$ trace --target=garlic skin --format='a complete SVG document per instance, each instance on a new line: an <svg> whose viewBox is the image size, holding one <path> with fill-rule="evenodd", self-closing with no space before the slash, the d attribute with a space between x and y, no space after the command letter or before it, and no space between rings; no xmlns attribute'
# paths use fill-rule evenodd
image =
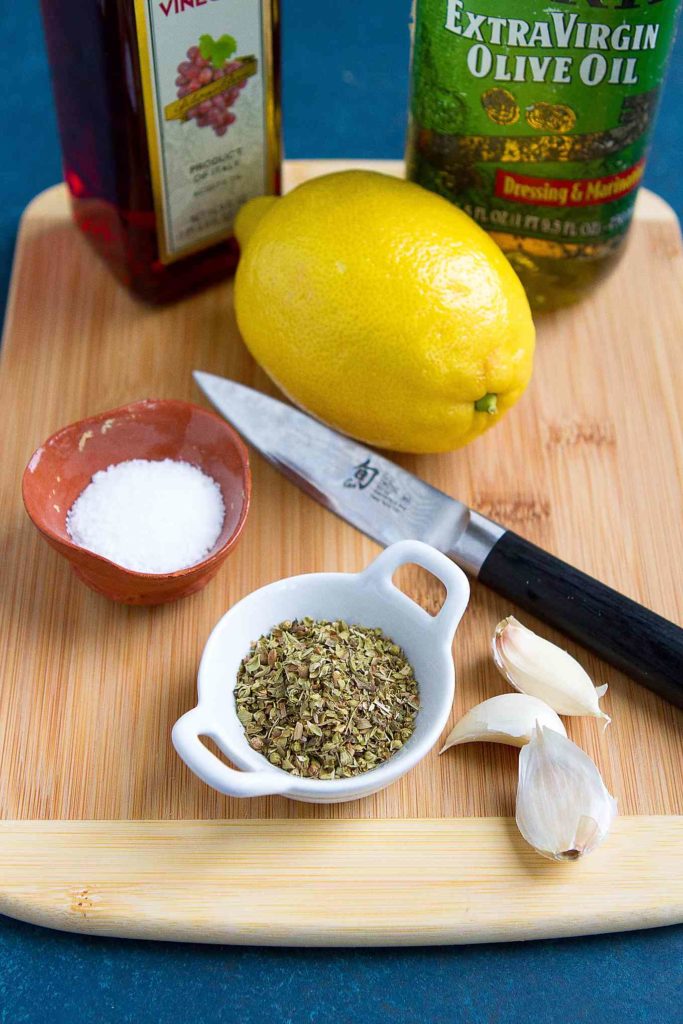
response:
<svg viewBox="0 0 683 1024"><path fill-rule="evenodd" d="M558 715L545 703L537 698L520 693L508 693L495 696L473 707L458 721L448 737L440 753L453 746L471 742L490 742L521 747L528 743L537 724L548 727L566 737L566 730Z"/></svg>
<svg viewBox="0 0 683 1024"><path fill-rule="evenodd" d="M589 756L568 738L546 727L535 728L531 741L520 752L516 812L516 821L523 838L544 857L558 861L575 860L593 850L605 839L617 811L616 802L607 790L596 766Z"/></svg>
<svg viewBox="0 0 683 1024"><path fill-rule="evenodd" d="M510 615L497 625L492 641L493 659L498 670L511 685L521 692L546 702L558 714L573 716L592 716L605 719L605 727L611 720L599 706L598 701L607 690L607 685L595 688L588 675L578 662L567 652L528 629Z"/></svg>

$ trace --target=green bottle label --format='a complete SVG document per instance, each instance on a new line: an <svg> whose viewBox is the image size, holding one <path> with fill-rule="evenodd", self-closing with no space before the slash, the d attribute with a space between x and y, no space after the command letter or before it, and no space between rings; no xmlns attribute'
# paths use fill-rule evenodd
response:
<svg viewBox="0 0 683 1024"><path fill-rule="evenodd" d="M520 0L506 5L516 16L504 17L500 0L416 0L411 110L412 122L408 156L409 177L458 204L488 231L526 237L580 249L616 245L627 230L640 181L679 8L679 0Z"/></svg>

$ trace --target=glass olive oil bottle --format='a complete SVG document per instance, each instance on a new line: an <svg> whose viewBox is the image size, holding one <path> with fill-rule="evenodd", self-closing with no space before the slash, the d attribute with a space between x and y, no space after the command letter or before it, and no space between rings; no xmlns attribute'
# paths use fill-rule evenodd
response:
<svg viewBox="0 0 683 1024"><path fill-rule="evenodd" d="M505 4L497 0L415 0L410 129L407 154L408 177L459 205L495 238L520 276L535 309L552 309L576 301L614 268L623 250L645 161L680 4L678 0L524 0Z"/></svg>

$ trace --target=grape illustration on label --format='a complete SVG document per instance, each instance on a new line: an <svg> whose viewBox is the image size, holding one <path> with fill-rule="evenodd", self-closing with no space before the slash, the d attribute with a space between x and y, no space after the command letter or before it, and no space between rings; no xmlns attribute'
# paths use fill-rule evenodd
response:
<svg viewBox="0 0 683 1024"><path fill-rule="evenodd" d="M201 35L198 45L191 46L187 51L186 58L178 66L178 76L175 81L178 98L187 102L167 104L164 112L166 120L180 119L184 121L192 119L199 128L211 127L217 136L225 135L229 126L235 122L237 116L231 110L250 76L257 73L257 59L252 56L230 59L238 47L233 36L223 35L216 41L209 35Z"/></svg>

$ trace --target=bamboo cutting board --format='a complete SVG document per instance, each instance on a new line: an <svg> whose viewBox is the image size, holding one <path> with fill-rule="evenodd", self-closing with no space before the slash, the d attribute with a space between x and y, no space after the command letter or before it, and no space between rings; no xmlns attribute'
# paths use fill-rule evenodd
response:
<svg viewBox="0 0 683 1024"><path fill-rule="evenodd" d="M130 936L278 944L386 944L516 939L643 927L683 920L682 714L572 644L567 645L597 681L611 683L604 705L614 722L605 733L593 719L567 720L568 733L596 760L622 812L606 845L581 863L555 865L526 848L513 823L517 752L507 747L473 745L430 756L392 788L356 803L323 807L273 797L239 802L214 793L188 772L171 747L170 726L195 700L195 674L203 643L219 615L248 592L283 575L316 570L359 570L378 547L298 491L253 452L253 507L241 543L214 582L192 598L155 609L119 607L85 589L35 531L21 508L20 477L31 452L55 429L80 417L146 397L199 398L189 372L201 368L276 393L239 341L232 310L230 282L164 310L136 304L111 278L70 224L64 189L56 186L32 202L21 225L0 368L0 394L5 440L0 468L0 566L0 912L70 930ZM680 568L683 560L680 336L683 329L682 255L678 224L664 202L644 192L627 256L616 275L580 307L540 319L536 374L528 394L495 430L461 452L431 457L401 457L404 466L667 617L683 619ZM488 639L495 623L514 608L476 584L454 647L458 681L453 719L475 703L506 689L488 658ZM416 571L404 574L403 588L432 611L440 599L434 581ZM288 165L289 184L341 165L319 162ZM528 623L558 642L563 638L525 617ZM362 164L396 173L400 164Z"/></svg>

